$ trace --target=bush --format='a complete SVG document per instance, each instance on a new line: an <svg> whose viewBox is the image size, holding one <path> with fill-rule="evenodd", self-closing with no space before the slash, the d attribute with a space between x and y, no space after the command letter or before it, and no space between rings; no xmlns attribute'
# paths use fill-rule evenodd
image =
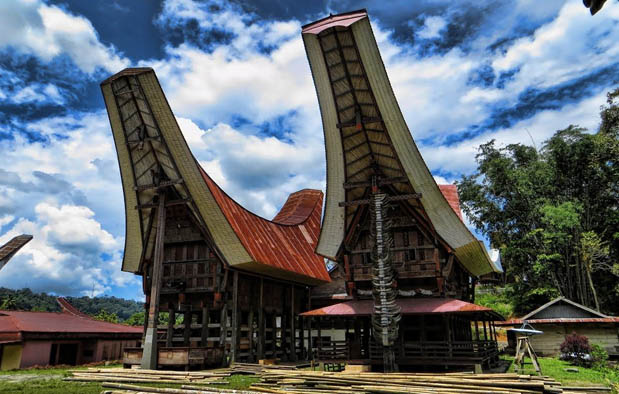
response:
<svg viewBox="0 0 619 394"><path fill-rule="evenodd" d="M591 353L592 349L586 336L577 334L574 332L571 334L566 336L564 342L560 345L561 359L569 361L577 365L585 366L590 364L591 360Z"/></svg>
<svg viewBox="0 0 619 394"><path fill-rule="evenodd" d="M600 369L604 369L607 365L607 361L609 357L607 352L604 349L604 348L597 344L593 344L591 347L591 352L592 364L593 368Z"/></svg>

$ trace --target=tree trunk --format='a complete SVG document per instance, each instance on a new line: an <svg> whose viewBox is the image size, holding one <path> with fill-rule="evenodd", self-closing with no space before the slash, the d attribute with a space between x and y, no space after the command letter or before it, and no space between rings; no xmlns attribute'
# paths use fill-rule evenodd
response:
<svg viewBox="0 0 619 394"><path fill-rule="evenodd" d="M599 312L600 308L596 290L595 289L592 279L590 270L588 268L586 271L589 285L592 293L595 306L595 310Z"/></svg>

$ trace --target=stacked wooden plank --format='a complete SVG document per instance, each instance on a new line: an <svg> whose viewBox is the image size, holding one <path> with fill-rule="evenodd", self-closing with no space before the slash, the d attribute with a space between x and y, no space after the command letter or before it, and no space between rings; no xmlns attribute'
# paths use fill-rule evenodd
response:
<svg viewBox="0 0 619 394"><path fill-rule="evenodd" d="M225 384L228 382L224 378L232 374L224 370L193 372L154 370L111 368L89 368L84 370L74 370L70 371L71 375L63 380L70 381L97 382L118 383L147 383L170 384L191 384L210 385Z"/></svg>
<svg viewBox="0 0 619 394"><path fill-rule="evenodd" d="M540 393L564 393L559 382L547 377L512 374L486 374L454 373L433 374L427 373L395 373L391 374L373 373L336 373L317 371L285 371L264 371L261 376L261 382L251 386L250 390L272 393L287 393L291 392L306 393L338 393L342 394L373 393L465 393L510 394L523 393L527 394Z"/></svg>

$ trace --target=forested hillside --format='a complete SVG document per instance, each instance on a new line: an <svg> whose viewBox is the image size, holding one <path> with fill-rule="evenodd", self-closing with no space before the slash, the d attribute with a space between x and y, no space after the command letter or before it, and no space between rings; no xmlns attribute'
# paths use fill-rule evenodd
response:
<svg viewBox="0 0 619 394"><path fill-rule="evenodd" d="M69 302L79 310L84 313L94 316L99 314L104 310L107 314L116 315L120 321L125 321L132 315L136 313L143 312L143 303L119 298L118 297L66 297ZM61 310L56 300L56 296L45 294L47 293L35 293L28 289L15 290L4 288L0 288L0 309L59 312Z"/></svg>

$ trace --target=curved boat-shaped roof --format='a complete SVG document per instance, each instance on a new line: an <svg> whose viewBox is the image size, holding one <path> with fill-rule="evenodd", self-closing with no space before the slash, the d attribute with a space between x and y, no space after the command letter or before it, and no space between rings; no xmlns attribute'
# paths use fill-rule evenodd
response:
<svg viewBox="0 0 619 394"><path fill-rule="evenodd" d="M352 225L358 206L350 202L365 198L368 181L377 174L390 181L388 186L396 195L421 195L417 202L411 197L409 204L415 209L424 213L437 235L471 274L477 276L500 271L491 261L485 248L467 228L440 190L418 150L399 107L388 77L365 10L338 15L333 15L303 27L302 34L319 101L325 137L327 164L327 189L325 213L317 253L336 260L347 230Z"/></svg>
<svg viewBox="0 0 619 394"><path fill-rule="evenodd" d="M142 260L152 256L155 236L156 221L154 197L158 188L173 187L177 196L177 202L186 204L210 239L216 252L224 262L234 267L274 277L311 285L330 281L323 258L314 253L319 231L322 206L322 192L315 190L304 190L293 194L273 221L262 218L248 211L224 193L199 165L191 153L153 70L149 68L125 69L103 82L101 86L112 128L120 166L125 200L126 226L125 249L122 270L139 274Z"/></svg>
<svg viewBox="0 0 619 394"><path fill-rule="evenodd" d="M319 279L326 281L330 281L323 258L314 253L320 229L323 195L321 191L305 189L292 194L272 222L256 215L243 207L225 193L208 175L204 170L200 169L205 182L216 200L223 213L241 242L253 260L276 268Z"/></svg>

